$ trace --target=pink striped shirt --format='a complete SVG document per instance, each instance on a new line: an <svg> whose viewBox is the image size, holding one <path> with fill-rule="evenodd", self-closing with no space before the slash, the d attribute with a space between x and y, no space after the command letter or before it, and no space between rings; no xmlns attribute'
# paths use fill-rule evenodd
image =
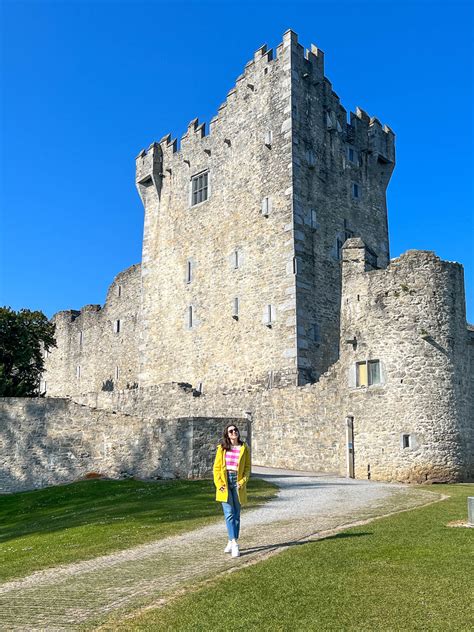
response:
<svg viewBox="0 0 474 632"><path fill-rule="evenodd" d="M238 469L238 462L241 448L240 444L232 447L231 450L226 451L225 457L226 461L226 470L237 471Z"/></svg>

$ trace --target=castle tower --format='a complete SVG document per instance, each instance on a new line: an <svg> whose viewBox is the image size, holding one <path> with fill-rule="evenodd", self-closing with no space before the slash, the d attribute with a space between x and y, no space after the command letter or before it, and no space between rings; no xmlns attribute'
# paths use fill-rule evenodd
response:
<svg viewBox="0 0 474 632"><path fill-rule="evenodd" d="M138 156L136 183L145 208L143 253L140 360L140 386L169 381L186 382L212 390L221 387L295 385L315 381L338 358L342 244L348 237L361 236L374 253L376 266L387 266L389 254L385 193L394 165L394 134L360 109L347 121L346 114L324 73L324 54L314 46L306 52L292 31L286 32L275 54L265 46L258 49L213 119L208 136L197 120L191 121L179 147L168 135Z"/></svg>

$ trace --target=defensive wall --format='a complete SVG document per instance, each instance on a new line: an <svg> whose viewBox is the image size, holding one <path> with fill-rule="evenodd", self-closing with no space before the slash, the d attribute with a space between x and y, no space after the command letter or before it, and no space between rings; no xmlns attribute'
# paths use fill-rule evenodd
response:
<svg viewBox="0 0 474 632"><path fill-rule="evenodd" d="M250 428L246 420L190 418L161 419L155 412L145 419L138 414L132 415L125 412L93 409L62 398L0 398L0 493L14 492L73 482L92 474L118 479L132 476L148 480L176 478L199 478L210 475L216 447L226 423L237 423L242 429L244 436L250 439Z"/></svg>

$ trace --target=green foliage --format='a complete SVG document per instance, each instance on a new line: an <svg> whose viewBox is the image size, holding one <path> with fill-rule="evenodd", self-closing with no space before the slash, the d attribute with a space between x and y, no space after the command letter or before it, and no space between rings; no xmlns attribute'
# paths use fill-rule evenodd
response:
<svg viewBox="0 0 474 632"><path fill-rule="evenodd" d="M44 369L43 350L48 351L57 345L54 336L55 327L41 311L32 311L24 309L17 312L7 307L0 307L0 397L26 397L38 395L40 377Z"/></svg>
<svg viewBox="0 0 474 632"><path fill-rule="evenodd" d="M0 496L0 581L26 575L34 571L62 564L88 559L194 529L222 519L220 504L214 501L215 489L211 480L182 480L147 482L131 479L123 481L95 479L33 491ZM259 479L250 479L249 484L249 507L255 506L270 499L276 492L276 486Z"/></svg>
<svg viewBox="0 0 474 632"><path fill-rule="evenodd" d="M116 632L138 630L193 632L253 630L273 632L299 631L330 632L353 631L460 632L474 630L474 616L472 594L472 529L447 526L453 522L465 520L467 513L467 497L474 495L474 485L442 485L435 489L450 495L448 500L373 522L367 525L347 530L325 539L291 547L277 556L216 579L215 583L170 602L167 606L151 609L111 628Z"/></svg>

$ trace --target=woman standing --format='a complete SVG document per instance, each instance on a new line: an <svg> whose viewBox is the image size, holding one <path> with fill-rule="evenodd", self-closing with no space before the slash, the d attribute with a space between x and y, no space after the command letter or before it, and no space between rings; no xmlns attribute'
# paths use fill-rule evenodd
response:
<svg viewBox="0 0 474 632"><path fill-rule="evenodd" d="M228 534L228 543L224 550L225 553L231 553L232 557L240 556L238 542L240 527L240 506L247 501L246 484L249 479L251 468L250 451L247 445L241 441L238 428L232 423L225 428L221 442L218 446L213 469L216 492L216 500L222 503Z"/></svg>

